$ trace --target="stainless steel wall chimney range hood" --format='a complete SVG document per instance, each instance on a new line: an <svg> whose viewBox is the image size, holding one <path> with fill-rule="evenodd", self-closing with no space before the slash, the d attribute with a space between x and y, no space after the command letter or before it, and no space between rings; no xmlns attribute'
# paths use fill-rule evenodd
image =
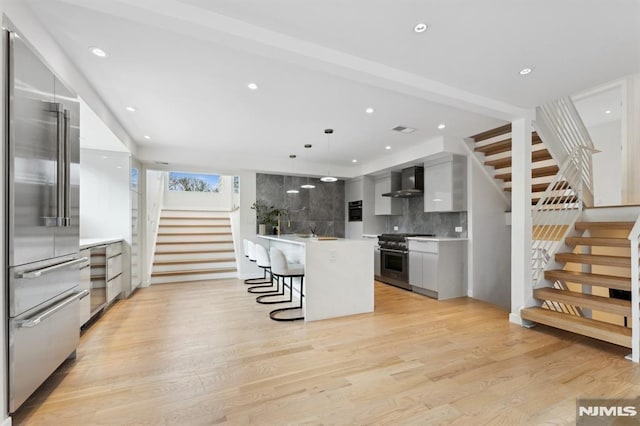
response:
<svg viewBox="0 0 640 426"><path fill-rule="evenodd" d="M402 169L401 188L390 192L381 194L382 196L398 198L407 198L419 196L422 196L424 191L424 168L419 166Z"/></svg>

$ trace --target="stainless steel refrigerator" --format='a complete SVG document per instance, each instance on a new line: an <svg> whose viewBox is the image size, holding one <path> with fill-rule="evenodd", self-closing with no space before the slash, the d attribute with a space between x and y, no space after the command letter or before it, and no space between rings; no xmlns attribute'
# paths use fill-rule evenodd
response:
<svg viewBox="0 0 640 426"><path fill-rule="evenodd" d="M9 409L12 413L28 398L65 359L74 356L79 340L79 299L87 296L78 290L80 265L88 260L79 258L79 106L76 94L64 85L17 32L3 30L7 64L6 85L8 118L6 132L6 165L7 176L6 201L7 241L8 315Z"/></svg>

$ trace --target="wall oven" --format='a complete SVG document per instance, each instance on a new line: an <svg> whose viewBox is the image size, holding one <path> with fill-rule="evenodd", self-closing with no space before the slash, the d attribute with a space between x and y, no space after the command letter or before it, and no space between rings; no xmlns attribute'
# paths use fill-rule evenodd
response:
<svg viewBox="0 0 640 426"><path fill-rule="evenodd" d="M357 201L352 201L348 203L348 222L362 222L362 199Z"/></svg>

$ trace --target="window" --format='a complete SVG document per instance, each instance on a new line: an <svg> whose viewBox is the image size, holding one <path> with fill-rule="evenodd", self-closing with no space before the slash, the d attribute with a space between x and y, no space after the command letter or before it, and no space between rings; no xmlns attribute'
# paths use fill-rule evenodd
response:
<svg viewBox="0 0 640 426"><path fill-rule="evenodd" d="M220 192L221 188L221 180L219 175L207 174L200 174L177 172L169 172L169 181L168 183L170 191L205 192Z"/></svg>

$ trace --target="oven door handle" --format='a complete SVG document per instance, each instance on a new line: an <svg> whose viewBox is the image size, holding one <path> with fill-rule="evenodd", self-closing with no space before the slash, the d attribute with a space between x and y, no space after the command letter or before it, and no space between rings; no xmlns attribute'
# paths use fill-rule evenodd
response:
<svg viewBox="0 0 640 426"><path fill-rule="evenodd" d="M84 291L74 293L67 298L62 301L51 308L40 314L34 317L19 321L18 320L16 324L18 328L32 328L36 326L59 311L64 308L71 303L82 298L86 296L90 292L87 290L82 290Z"/></svg>
<svg viewBox="0 0 640 426"><path fill-rule="evenodd" d="M383 252L387 252L403 254L407 254L409 252L404 250L388 249L384 248L380 248L380 251Z"/></svg>

